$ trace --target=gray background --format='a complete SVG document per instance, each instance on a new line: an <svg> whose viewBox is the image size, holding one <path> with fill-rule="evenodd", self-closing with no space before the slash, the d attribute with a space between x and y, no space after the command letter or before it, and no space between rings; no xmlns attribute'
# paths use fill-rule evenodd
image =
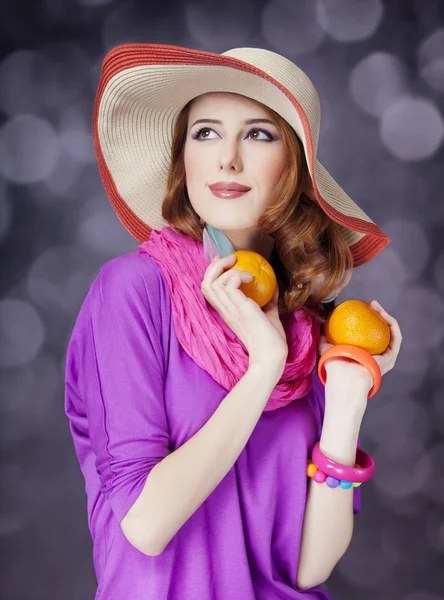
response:
<svg viewBox="0 0 444 600"><path fill-rule="evenodd" d="M143 2L108 0L50 0L28 3L15 0L2 6L0 74L0 233L1 255L0 344L0 487L1 596L8 599L75 600L94 598L96 584L92 566L92 545L88 529L84 486L63 409L63 379L65 352L76 315L90 284L104 262L137 246L113 213L99 177L91 136L91 118L102 58L111 47L124 42L158 42L220 52L239 46L257 46L274 50L295 61L311 77L321 97L322 115L319 158L346 191L393 240L389 247L368 264L355 270L351 283L338 299L378 300L399 321L404 340L395 369L384 376L381 389L369 403L361 431L362 447L376 459L375 477L362 487L362 513L356 518L353 542L326 585L337 600L437 600L444 597L444 439L444 204L443 200L444 6L440 0L381 1L377 0L214 0Z"/></svg>

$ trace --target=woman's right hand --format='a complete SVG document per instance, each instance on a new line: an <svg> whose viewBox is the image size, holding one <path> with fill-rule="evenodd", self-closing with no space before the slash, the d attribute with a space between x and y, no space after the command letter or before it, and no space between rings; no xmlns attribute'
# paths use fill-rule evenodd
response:
<svg viewBox="0 0 444 600"><path fill-rule="evenodd" d="M285 331L281 322L278 311L278 300L279 288L277 284L273 298L262 308L253 300L247 297L239 288L242 283L250 282L253 276L249 272L231 267L238 260L234 253L222 258L217 256L208 267L201 285L201 290L208 303L212 306L227 325L237 336L247 349L249 356L250 365L257 364L263 367L284 368L288 353L288 348Z"/></svg>

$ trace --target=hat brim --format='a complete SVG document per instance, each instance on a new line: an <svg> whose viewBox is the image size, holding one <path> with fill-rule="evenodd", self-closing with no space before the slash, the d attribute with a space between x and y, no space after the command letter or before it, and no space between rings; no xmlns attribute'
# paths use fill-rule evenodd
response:
<svg viewBox="0 0 444 600"><path fill-rule="evenodd" d="M161 207L165 192L174 126L181 110L190 100L202 94L215 91L237 93L256 100L273 109L291 125L302 142L316 197L323 211L338 224L342 236L352 251L355 267L365 263L382 251L390 242L389 238L345 192L316 158L320 116L319 102L316 91L307 76L290 61L270 51L257 49L235 49L221 55L203 51L159 44L124 44L114 48L105 56L95 101L93 119L93 137L99 169L109 199L119 219L132 236L139 242L148 239L152 229L159 229L169 224L161 217Z"/></svg>

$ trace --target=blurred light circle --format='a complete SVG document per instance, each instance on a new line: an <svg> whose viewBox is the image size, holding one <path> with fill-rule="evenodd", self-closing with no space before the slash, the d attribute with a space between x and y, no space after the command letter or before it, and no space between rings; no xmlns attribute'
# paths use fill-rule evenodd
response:
<svg viewBox="0 0 444 600"><path fill-rule="evenodd" d="M100 205L108 201L104 193L103 184L100 178L97 174L97 165L88 165L82 164L73 159L63 150L60 155L58 160L57 167L45 181L40 184L35 184L32 188L32 195L31 199L37 204L42 206L49 205L55 202L60 202L62 196L65 206L69 200L76 209L84 205L90 205L95 202ZM77 223L70 222L64 223L70 230ZM98 200L94 199L98 196Z"/></svg>
<svg viewBox="0 0 444 600"><path fill-rule="evenodd" d="M61 114L59 120L60 131L69 130L79 130L90 135L91 135L91 104L85 97L84 99L73 102L64 107L64 109ZM98 60L98 64L102 63Z"/></svg>
<svg viewBox="0 0 444 600"><path fill-rule="evenodd" d="M289 0L271 0L263 9L261 20L263 36L275 50L285 55L300 55L311 52L318 48L325 37L325 33L318 23L315 13L315 6L312 0L300 0L296 3Z"/></svg>
<svg viewBox="0 0 444 600"><path fill-rule="evenodd" d="M365 0L365 2L353 0L317 0L315 4L320 25L331 37L340 42L352 42L366 39L370 37L375 33L381 22L383 15L383 5L381 0Z"/></svg>
<svg viewBox="0 0 444 600"><path fill-rule="evenodd" d="M45 327L43 322L38 313L30 303L18 299L8 298L4 298L0 303L0 368L7 368L23 366L35 358L39 352L45 340Z"/></svg>
<svg viewBox="0 0 444 600"><path fill-rule="evenodd" d="M0 64L0 107L8 116L15 116L21 114L33 114L46 116L49 108L54 109L58 112L71 100L80 96L89 76L90 60L83 47L68 40L51 41L37 52L26 50L22 50L9 54Z"/></svg>
<svg viewBox="0 0 444 600"><path fill-rule="evenodd" d="M430 241L424 228L420 222L401 218L394 219L385 222L384 227L384 232L390 237L393 248L395 248L398 256L404 264L403 272L407 277L408 280L412 280L422 275L426 268L432 251ZM404 277L403 283L407 283Z"/></svg>
<svg viewBox="0 0 444 600"><path fill-rule="evenodd" d="M55 167L60 149L58 136L51 125L42 119L29 115L22 115L10 119L0 130L0 173L5 177L15 183L24 184L34 183L43 180L48 177Z"/></svg>
<svg viewBox="0 0 444 600"><path fill-rule="evenodd" d="M76 273L81 272L84 268L82 256L75 248L63 246L55 246L44 251L34 262L28 271L27 286L28 293L35 303L47 309L58 312L63 308L65 302L66 286L72 276Z"/></svg>
<svg viewBox="0 0 444 600"><path fill-rule="evenodd" d="M440 28L436 30L422 42L418 49L418 59L421 77L434 89L438 91L444 92L444 28Z"/></svg>
<svg viewBox="0 0 444 600"><path fill-rule="evenodd" d="M406 68L400 60L392 54L381 52L374 52L361 60L352 70L349 82L351 97L361 109L372 116L379 117L397 100L407 95L408 85L408 77Z"/></svg>
<svg viewBox="0 0 444 600"><path fill-rule="evenodd" d="M127 252L132 251L134 247L134 240L129 234L123 226L112 210L101 210L87 216L80 224L77 230L76 237L80 243L90 249L103 255L110 255L115 256Z"/></svg>
<svg viewBox="0 0 444 600"><path fill-rule="evenodd" d="M79 130L66 130L61 132L60 137L60 144L69 155L80 163L95 163L96 159L92 137L90 134Z"/></svg>
<svg viewBox="0 0 444 600"><path fill-rule="evenodd" d="M63 112L59 120L60 142L62 150L57 167L45 182L46 187L58 196L72 197L77 201L79 192L79 182L85 182L85 167L92 165L96 171L96 159L90 125L90 103L86 101L77 101L69 104Z"/></svg>
<svg viewBox="0 0 444 600"><path fill-rule="evenodd" d="M85 50L86 46L75 43L69 39L53 40L43 46L40 51L44 66L44 70L39 80L39 95L43 96L45 106L55 109L59 114L67 104L81 97L88 80L88 70L90 66L90 58Z"/></svg>
<svg viewBox="0 0 444 600"><path fill-rule="evenodd" d="M226 0L222 3L217 0L208 0L204 3L190 2L185 7L185 24L193 38L203 45L208 46L214 51L214 47L223 46L224 50L228 48L241 46L253 30L255 23L255 8L252 0L245 0L241 3L236 0Z"/></svg>
<svg viewBox="0 0 444 600"><path fill-rule="evenodd" d="M383 114L380 124L380 132L382 140L389 151L399 159L407 161L416 161L430 158L438 149L442 142L444 135L444 124L442 116L431 100L424 98L403 98L392 104Z"/></svg>
<svg viewBox="0 0 444 600"><path fill-rule="evenodd" d="M75 194L77 202L78 198L79 182L83 179L82 175L86 166L76 159L74 160L72 156L62 149L57 162L57 166L44 181L43 199L34 185L33 197L43 203L49 203L53 194L56 199L69 197L70 193ZM52 194L48 193L48 189Z"/></svg>
<svg viewBox="0 0 444 600"><path fill-rule="evenodd" d="M59 138L62 151L59 157L58 167L44 183L51 191L60 196L67 196L71 190L76 189L78 181L82 174L81 166L86 165L96 165L96 157L90 127L90 108L88 103L77 102L70 105L64 110L59 122L60 131Z"/></svg>
<svg viewBox="0 0 444 600"><path fill-rule="evenodd" d="M426 38L418 47L418 60L421 67L428 63L438 59L444 58L444 27L442 27L437 29Z"/></svg>
<svg viewBox="0 0 444 600"><path fill-rule="evenodd" d="M444 58L442 59L438 59L428 64L420 70L420 74L423 79L427 82L427 84L435 90L442 92L444 92Z"/></svg>

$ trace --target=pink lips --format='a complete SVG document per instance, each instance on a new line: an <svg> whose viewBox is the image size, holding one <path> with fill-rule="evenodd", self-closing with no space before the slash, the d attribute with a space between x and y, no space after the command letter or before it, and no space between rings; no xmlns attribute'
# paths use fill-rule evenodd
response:
<svg viewBox="0 0 444 600"><path fill-rule="evenodd" d="M209 186L209 187L214 195L220 198L234 198L238 197L242 195L251 189L251 188L232 182L218 182Z"/></svg>

